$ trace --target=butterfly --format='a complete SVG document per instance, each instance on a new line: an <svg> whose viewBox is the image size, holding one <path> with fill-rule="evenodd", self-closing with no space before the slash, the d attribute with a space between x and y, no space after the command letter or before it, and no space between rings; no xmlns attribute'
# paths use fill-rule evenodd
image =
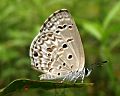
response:
<svg viewBox="0 0 120 96"><path fill-rule="evenodd" d="M40 75L40 80L47 80L62 79L62 81L68 81L77 82L75 81L79 78L80 78L82 83L84 78L84 77L89 75L92 72L89 69L84 67L85 63L85 59L83 46L79 32L75 23L71 15L68 11L67 9L62 9L55 12L51 15L48 18L44 23L40 29L40 31L36 37L33 40L30 47L30 51L29 53L31 60L31 64L34 69L43 73L44 74Z"/></svg>

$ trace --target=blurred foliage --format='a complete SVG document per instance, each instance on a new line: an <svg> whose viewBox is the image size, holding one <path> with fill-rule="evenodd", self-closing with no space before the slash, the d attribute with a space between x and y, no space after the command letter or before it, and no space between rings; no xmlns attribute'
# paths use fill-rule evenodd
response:
<svg viewBox="0 0 120 96"><path fill-rule="evenodd" d="M110 62L102 68L98 68L92 73L90 77L85 79L85 82L92 82L96 84L91 87L79 89L66 89L67 93L64 95L69 96L76 96L76 94L83 96L119 96L120 94L120 85L119 87L120 79L120 0L88 0L73 0L69 0L65 2L64 0L1 0L0 3L0 62L0 88L2 88L10 82L18 78L28 78L33 80L37 80L39 73L31 69L29 55L29 47L33 39L39 31L40 27L48 16L55 11L64 8L68 9L74 18L80 32L84 47L86 58L86 65L96 63L100 61L107 60ZM54 96L54 90L45 92L47 91L37 89L39 90L31 90L27 92L17 92L13 95L12 93L11 96L48 96Z"/></svg>

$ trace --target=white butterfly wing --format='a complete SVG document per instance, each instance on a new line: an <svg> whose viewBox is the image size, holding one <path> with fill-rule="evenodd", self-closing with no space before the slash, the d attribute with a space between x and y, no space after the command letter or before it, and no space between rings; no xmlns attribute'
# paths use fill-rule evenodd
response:
<svg viewBox="0 0 120 96"><path fill-rule="evenodd" d="M84 52L81 40L78 29L77 28L74 21L71 17L70 13L65 9L63 9L58 11L57 11L53 14L46 20L44 24L41 28L40 33L36 36L32 42L30 49L31 65L32 63L33 68L44 73L45 74L41 75L41 79L53 79L60 78L65 76L71 71L82 70L84 66L85 59L84 56Z"/></svg>

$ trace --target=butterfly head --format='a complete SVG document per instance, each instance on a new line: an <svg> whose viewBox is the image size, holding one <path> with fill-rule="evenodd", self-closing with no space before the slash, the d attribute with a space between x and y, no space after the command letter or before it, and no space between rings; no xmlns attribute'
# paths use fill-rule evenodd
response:
<svg viewBox="0 0 120 96"><path fill-rule="evenodd" d="M104 62L100 62L96 64L91 64L93 65L88 66L88 68L84 68L85 76L86 77L88 77L90 75L91 71L95 69L96 67L100 67L104 65L103 64L107 63L107 61L102 61Z"/></svg>
<svg viewBox="0 0 120 96"><path fill-rule="evenodd" d="M89 68L84 68L85 72L85 77L88 77L90 74L92 70L88 69Z"/></svg>

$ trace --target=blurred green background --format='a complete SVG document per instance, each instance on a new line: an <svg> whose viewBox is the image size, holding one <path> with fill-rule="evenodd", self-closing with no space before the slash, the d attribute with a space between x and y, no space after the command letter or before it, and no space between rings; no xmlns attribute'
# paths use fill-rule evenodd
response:
<svg viewBox="0 0 120 96"><path fill-rule="evenodd" d="M120 96L120 0L63 0L0 0L0 88L4 87L12 81L19 78L28 78L34 80L39 80L38 75L40 74L32 69L31 68L29 54L29 48L32 41L39 31L41 26L47 17L55 11L64 8L68 9L74 18L81 35L86 57L86 65L93 64L104 60L108 60L107 64L101 68L96 68L88 78L85 78L85 82L93 82L94 86L77 89L66 89L64 95L62 90L58 90L57 96L63 96L61 95L70 96ZM49 91L36 89L32 89L27 91L18 91L13 94L7 96L54 96L55 94L54 90Z"/></svg>

